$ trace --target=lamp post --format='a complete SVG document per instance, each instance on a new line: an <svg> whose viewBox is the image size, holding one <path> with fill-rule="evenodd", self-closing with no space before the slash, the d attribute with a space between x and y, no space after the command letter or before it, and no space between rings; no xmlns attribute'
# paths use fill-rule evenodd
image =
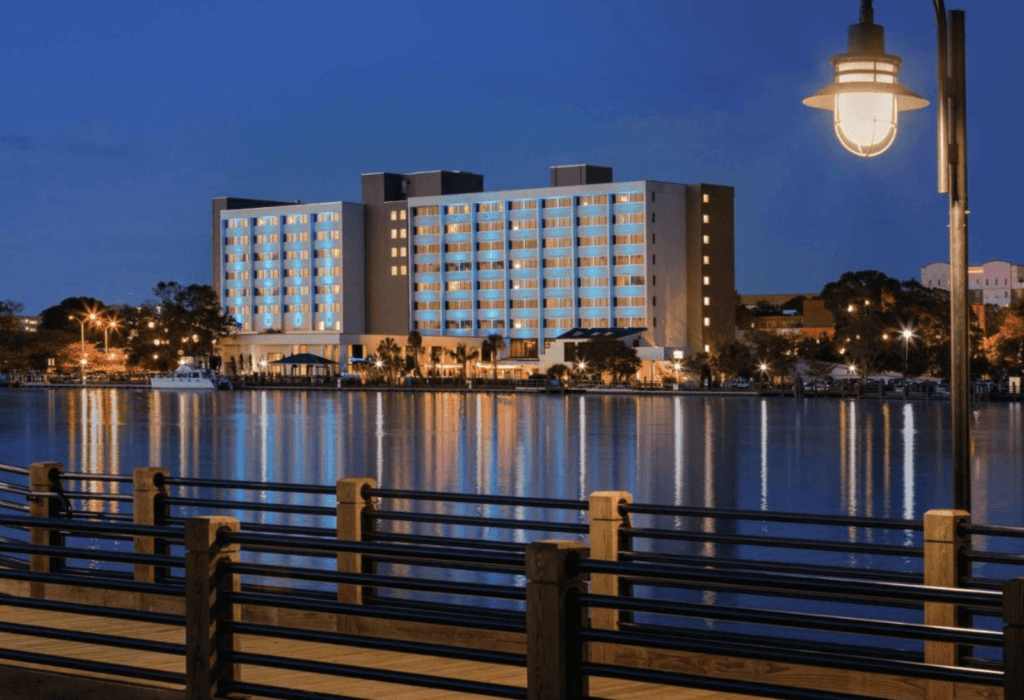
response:
<svg viewBox="0 0 1024 700"><path fill-rule="evenodd" d="M951 354L952 501L954 509L971 510L969 411L969 312L968 299L966 102L964 12L960 9L946 12L944 0L933 0L937 30L937 140L938 192L948 194L950 266ZM836 134L844 148L859 156L874 157L887 150L895 139L899 112L924 107L929 103L898 82L899 57L885 53L883 27L873 24L872 0L861 0L860 22L849 27L847 53L834 55L831 60L835 72L834 82L803 101L806 106L833 111Z"/></svg>
<svg viewBox="0 0 1024 700"><path fill-rule="evenodd" d="M104 353L107 354L108 352L108 331L117 328L118 324L117 320L111 320L104 324L103 323L104 335Z"/></svg>
<svg viewBox="0 0 1024 700"><path fill-rule="evenodd" d="M68 316L68 320L74 320L80 322L81 336L81 357L80 361L82 376L82 384L86 385L86 369L87 359L85 347L85 339L84 332L85 324L87 320L95 324L98 315L94 313L90 313L86 316L81 318L74 316Z"/></svg>

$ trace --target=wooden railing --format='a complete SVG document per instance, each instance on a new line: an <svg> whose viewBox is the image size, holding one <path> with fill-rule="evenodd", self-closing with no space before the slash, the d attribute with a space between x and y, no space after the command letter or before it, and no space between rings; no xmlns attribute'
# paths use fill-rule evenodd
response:
<svg viewBox="0 0 1024 700"><path fill-rule="evenodd" d="M0 604L183 627L185 645L124 640L110 634L78 633L77 642L185 657L179 672L1 649L0 658L165 684L139 689L137 697L167 697L167 685L180 685L178 698L213 698L232 693L302 698L301 692L245 679L256 669L277 668L503 697L554 698L592 697L595 680L614 678L778 698L921 700L1024 699L1024 579L1010 577L1024 564L1018 548L1024 529L971 525L967 512L930 511L922 522L640 505L626 492L599 492L582 501L380 490L371 478L342 479L333 487L178 479L159 466L139 468L130 476L68 475L58 463L36 463L24 472L5 469L28 483L0 488L0 526L10 533L0 541ZM379 649L526 669L525 685L368 668L239 649L242 636ZM972 541L1007 537L1010 552L975 551ZM973 561L997 565L1005 579L970 576ZM0 632L45 636L46 629L10 623ZM277 493L269 502L236 496L257 491ZM106 538L131 539L130 551L106 543ZM801 530L842 532L823 539ZM30 499L26 517L17 497ZM273 522L278 517L302 518L294 523ZM109 488L70 488L85 483Z"/></svg>

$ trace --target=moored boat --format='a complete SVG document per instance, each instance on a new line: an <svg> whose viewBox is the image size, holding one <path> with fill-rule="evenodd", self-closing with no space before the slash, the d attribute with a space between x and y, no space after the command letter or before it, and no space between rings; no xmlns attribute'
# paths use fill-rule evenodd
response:
<svg viewBox="0 0 1024 700"><path fill-rule="evenodd" d="M151 378L151 387L158 389L231 389L230 381L225 377L218 376L212 369L183 365L177 368L172 374Z"/></svg>

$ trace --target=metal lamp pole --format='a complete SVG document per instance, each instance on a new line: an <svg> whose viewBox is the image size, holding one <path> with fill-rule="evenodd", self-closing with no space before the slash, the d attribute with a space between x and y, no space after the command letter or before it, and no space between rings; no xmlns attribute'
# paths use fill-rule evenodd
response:
<svg viewBox="0 0 1024 700"><path fill-rule="evenodd" d="M944 0L933 0L937 30L937 136L938 192L948 194L950 267L951 357L952 497L954 509L971 510L969 410L969 334L967 217L968 213L967 180L965 52L964 12L960 9L946 12ZM898 82L899 57L884 53L884 28L873 23L872 0L861 0L860 23L850 26L848 53L833 55L831 62L835 69L835 81L803 101L806 106L833 111L836 135L847 150L860 156L873 157L887 150L895 139L899 111L922 108L929 103Z"/></svg>

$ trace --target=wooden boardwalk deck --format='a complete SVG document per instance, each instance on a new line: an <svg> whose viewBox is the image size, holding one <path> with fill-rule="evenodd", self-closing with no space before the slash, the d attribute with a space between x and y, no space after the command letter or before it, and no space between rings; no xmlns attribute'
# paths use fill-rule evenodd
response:
<svg viewBox="0 0 1024 700"><path fill-rule="evenodd" d="M240 638L241 651L375 668L524 687L527 673L523 668L313 643L299 642L244 635ZM243 667L242 678L245 682L316 692L331 692L372 700L482 700L483 696L269 668ZM0 605L0 620L55 629L118 635L130 638L184 644L184 629L156 624L104 619L91 616L32 610ZM184 674L184 657L4 633L0 633L0 648L112 663ZM45 687L27 673L15 673L0 685L0 699L61 698L80 700L103 697L107 700L134 697L130 687L125 687L123 695L111 695L109 688L101 692L84 681L76 693L74 678L114 679L98 674L17 664L23 670L42 670L58 674ZM612 700L747 700L747 696L700 690L683 689L610 679L594 679L591 684L591 695ZM140 680L137 684L152 689L165 689L167 698L184 697L183 686ZM54 695L51 687L63 688L67 695Z"/></svg>

